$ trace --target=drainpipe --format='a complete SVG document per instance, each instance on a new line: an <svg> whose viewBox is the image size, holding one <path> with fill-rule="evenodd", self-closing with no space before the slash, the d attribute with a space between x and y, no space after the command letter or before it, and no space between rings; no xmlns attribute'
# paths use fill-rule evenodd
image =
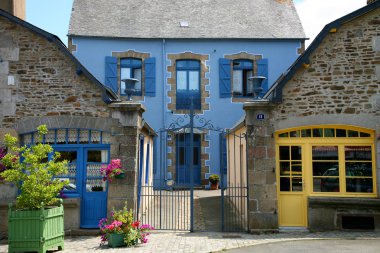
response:
<svg viewBox="0 0 380 253"><path fill-rule="evenodd" d="M166 83L167 79L166 68L166 40L162 38L162 60L163 80L163 88L162 86L163 94L163 114L162 119L163 117L162 129L166 129L166 93ZM167 139L167 132L165 135L163 131L161 134L165 136L161 136L164 150L165 150L165 154L168 154L167 153L167 142L166 137ZM165 182L167 179L167 171L166 173L167 167L167 158L164 154L163 159L163 169L165 174L164 176ZM162 178L162 175L160 175L160 178ZM159 172L162 173L162 171Z"/></svg>

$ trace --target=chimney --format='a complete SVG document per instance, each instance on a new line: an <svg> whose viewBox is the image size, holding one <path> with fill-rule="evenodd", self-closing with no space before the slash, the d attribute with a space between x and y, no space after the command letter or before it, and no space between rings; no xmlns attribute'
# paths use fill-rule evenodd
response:
<svg viewBox="0 0 380 253"><path fill-rule="evenodd" d="M25 0L0 0L0 9L4 10L21 19L25 20Z"/></svg>
<svg viewBox="0 0 380 253"><path fill-rule="evenodd" d="M371 4L377 1L378 0L367 0L367 4Z"/></svg>

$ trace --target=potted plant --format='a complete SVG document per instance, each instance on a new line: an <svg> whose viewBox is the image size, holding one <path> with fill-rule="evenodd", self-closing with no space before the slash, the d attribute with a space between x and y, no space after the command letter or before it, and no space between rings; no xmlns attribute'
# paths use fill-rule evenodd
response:
<svg viewBox="0 0 380 253"><path fill-rule="evenodd" d="M209 176L209 181L211 185L210 188L212 190L216 190L218 189L219 181L220 180L219 175L215 174L213 174Z"/></svg>
<svg viewBox="0 0 380 253"><path fill-rule="evenodd" d="M39 143L29 147L27 146L18 147L17 142L17 138L7 134L5 137L5 142L8 152L1 160L6 168L0 175L7 182L15 184L18 188L20 193L16 200L16 206L9 204L8 219L9 226L8 231L8 252L31 251L46 252L47 249L56 248L63 251L64 243L64 213L61 199L57 198L60 191L68 182L57 180L54 177L58 175L67 174L67 161L58 162L59 153L53 153L53 149L50 145ZM40 138L48 132L47 127L44 125L37 127ZM52 158L48 160L49 153Z"/></svg>
<svg viewBox="0 0 380 253"><path fill-rule="evenodd" d="M101 238L101 245L103 245L108 241L109 247L133 246L139 243L147 243L148 239L149 231L153 230L154 228L148 224L141 224L140 221L133 221L133 211L127 209L126 204L122 210L114 211L111 214L111 219L104 218L99 221L99 227L102 235Z"/></svg>
<svg viewBox="0 0 380 253"><path fill-rule="evenodd" d="M125 173L124 172L121 168L122 168L120 159L112 159L110 165L109 163L106 167L102 167L100 172L103 176L103 181L107 181L112 182L113 178L123 178L125 177Z"/></svg>

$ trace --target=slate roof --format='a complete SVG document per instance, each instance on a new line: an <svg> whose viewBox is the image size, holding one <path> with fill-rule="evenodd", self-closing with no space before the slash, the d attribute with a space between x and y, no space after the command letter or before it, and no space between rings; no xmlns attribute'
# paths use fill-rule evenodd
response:
<svg viewBox="0 0 380 253"><path fill-rule="evenodd" d="M71 61L75 64L76 68L76 74L80 75L82 73L93 83L99 88L102 93L102 98L105 103L110 103L117 100L117 95L111 90L98 81L77 59L74 55L72 55L68 49L63 43L57 36L35 26L1 9L0 10L0 17L4 17L10 21L22 26L41 36L45 38L49 41L55 44L62 52L68 56Z"/></svg>
<svg viewBox="0 0 380 253"><path fill-rule="evenodd" d="M298 70L303 67L303 64L309 64L309 58L311 55L319 46L330 32L332 28L333 29L337 29L344 24L349 22L357 18L370 12L375 10L380 9L380 1L377 0L372 3L365 6L338 19L326 25L309 46L303 54L299 56L295 62L288 68L286 72L281 75L263 97L264 99L268 99L274 102L282 102L282 90L289 80L291 80Z"/></svg>
<svg viewBox="0 0 380 253"><path fill-rule="evenodd" d="M69 29L69 36L82 36L128 38L210 38L215 39L219 38L236 39L304 39L305 35L299 18L292 0L74 0ZM181 21L188 22L189 26L185 28L180 26Z"/></svg>

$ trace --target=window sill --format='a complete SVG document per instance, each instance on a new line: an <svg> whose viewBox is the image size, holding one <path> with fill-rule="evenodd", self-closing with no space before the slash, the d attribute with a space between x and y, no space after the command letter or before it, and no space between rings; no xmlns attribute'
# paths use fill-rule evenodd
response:
<svg viewBox="0 0 380 253"><path fill-rule="evenodd" d="M347 197L328 197L330 196L322 197L308 197L309 208L327 207L332 208L347 208L366 209L371 208L380 209L380 199L376 199L376 195L371 194L374 196L369 196Z"/></svg>

